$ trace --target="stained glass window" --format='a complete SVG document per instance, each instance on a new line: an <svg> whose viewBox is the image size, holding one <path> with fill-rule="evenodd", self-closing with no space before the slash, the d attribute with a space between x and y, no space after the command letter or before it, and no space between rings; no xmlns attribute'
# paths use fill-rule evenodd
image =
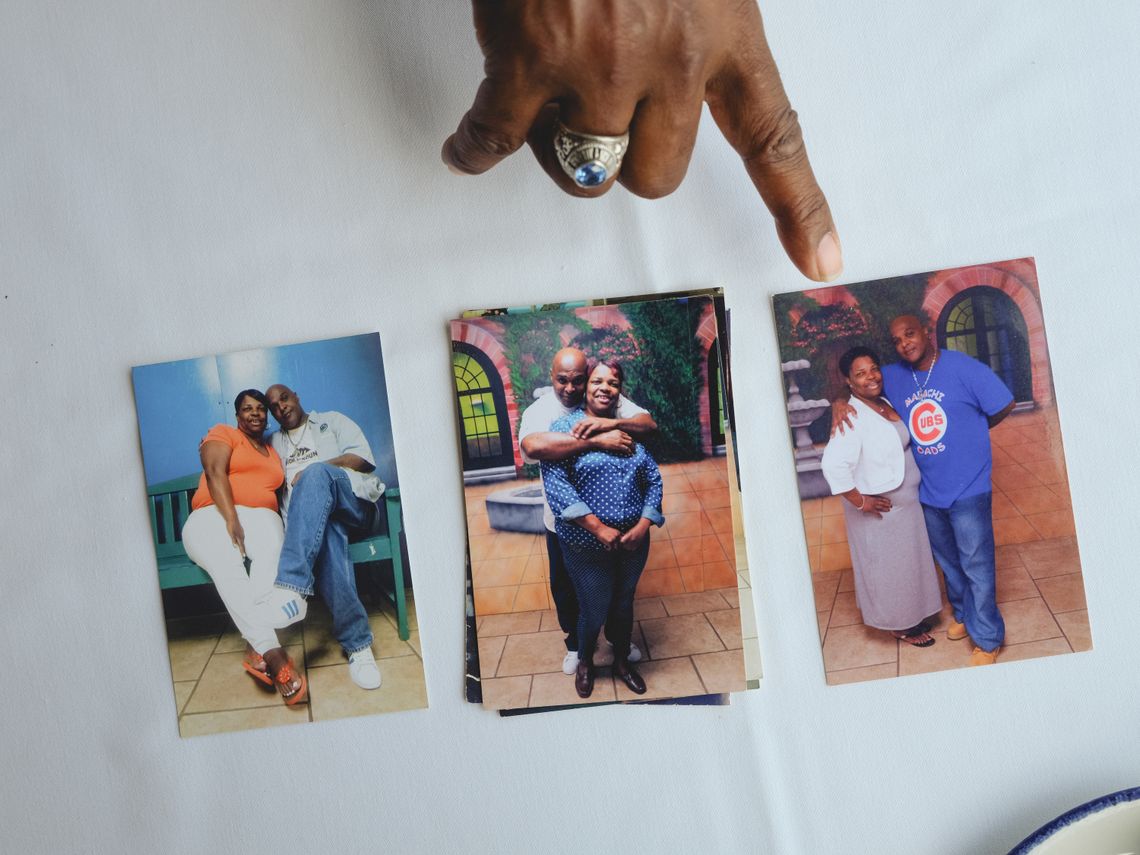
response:
<svg viewBox="0 0 1140 855"><path fill-rule="evenodd" d="M460 416L463 422L464 438L467 456L471 461L501 455L503 451L497 410L489 378L486 372L472 356L460 352L453 352L453 368L458 397Z"/></svg>

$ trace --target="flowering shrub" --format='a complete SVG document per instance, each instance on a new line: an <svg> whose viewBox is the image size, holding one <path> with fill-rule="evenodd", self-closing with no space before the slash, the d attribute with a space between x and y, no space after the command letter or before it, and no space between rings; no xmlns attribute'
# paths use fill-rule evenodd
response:
<svg viewBox="0 0 1140 855"><path fill-rule="evenodd" d="M627 384L635 381L638 367L637 362L641 355L641 349L631 330L623 330L613 326L609 326L590 330L580 334L573 340L572 344L585 352L588 358L602 360L617 360L622 364L627 374Z"/></svg>
<svg viewBox="0 0 1140 855"><path fill-rule="evenodd" d="M820 306L804 314L791 328L790 344L811 354L816 353L823 343L841 342L851 338L866 336L868 328L866 320L856 308L844 305Z"/></svg>

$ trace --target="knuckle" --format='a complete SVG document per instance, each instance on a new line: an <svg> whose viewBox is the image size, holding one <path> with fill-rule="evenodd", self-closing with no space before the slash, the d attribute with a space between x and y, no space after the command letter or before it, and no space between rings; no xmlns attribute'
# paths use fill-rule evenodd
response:
<svg viewBox="0 0 1140 855"><path fill-rule="evenodd" d="M799 224L805 224L825 220L829 217L829 209L825 198L813 182L810 188L806 188L806 192L799 193L784 201L773 205L773 210L776 217L782 221Z"/></svg>
<svg viewBox="0 0 1140 855"><path fill-rule="evenodd" d="M454 153L459 168L468 167L474 169L486 168L485 162L489 159L496 161L511 155L520 148L524 141L522 138L496 127L469 118L464 127L463 132L457 138Z"/></svg>
<svg viewBox="0 0 1140 855"><path fill-rule="evenodd" d="M745 161L769 165L784 164L804 156L805 148L802 131L797 114L789 105L777 112L760 116L747 131L746 140L743 151Z"/></svg>
<svg viewBox="0 0 1140 855"><path fill-rule="evenodd" d="M672 46L672 56L671 63L675 79L684 87L702 86L707 78L710 53L709 35L700 26L688 25L679 28Z"/></svg>

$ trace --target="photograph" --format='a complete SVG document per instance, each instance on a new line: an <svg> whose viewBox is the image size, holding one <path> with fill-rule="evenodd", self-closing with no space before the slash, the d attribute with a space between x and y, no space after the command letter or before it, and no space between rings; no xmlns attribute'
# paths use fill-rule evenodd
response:
<svg viewBox="0 0 1140 855"><path fill-rule="evenodd" d="M131 370L179 731L182 737L424 708L428 703L414 602L379 335L369 334L138 366Z"/></svg>
<svg viewBox="0 0 1140 855"><path fill-rule="evenodd" d="M841 684L1091 650L1092 642L1035 260L1021 259L775 295L773 302L789 425L827 684Z"/></svg>
<svg viewBox="0 0 1140 855"><path fill-rule="evenodd" d="M467 699L494 710L534 710L594 703L705 698L756 687L760 679L760 658L742 525L740 493L733 455L731 391L725 310L719 289L684 293L469 312L451 322L452 356L468 535L468 600Z"/></svg>

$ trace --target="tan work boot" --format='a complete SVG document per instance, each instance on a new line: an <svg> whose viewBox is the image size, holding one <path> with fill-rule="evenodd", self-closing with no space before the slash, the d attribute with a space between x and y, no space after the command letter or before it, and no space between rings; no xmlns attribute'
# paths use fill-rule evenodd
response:
<svg viewBox="0 0 1140 855"><path fill-rule="evenodd" d="M964 624L953 619L946 631L947 640L955 641L960 640L966 637L968 633Z"/></svg>
<svg viewBox="0 0 1140 855"><path fill-rule="evenodd" d="M969 666L990 665L996 663L998 656L998 652L1000 648L996 648L992 651L985 651L975 646L969 660Z"/></svg>

